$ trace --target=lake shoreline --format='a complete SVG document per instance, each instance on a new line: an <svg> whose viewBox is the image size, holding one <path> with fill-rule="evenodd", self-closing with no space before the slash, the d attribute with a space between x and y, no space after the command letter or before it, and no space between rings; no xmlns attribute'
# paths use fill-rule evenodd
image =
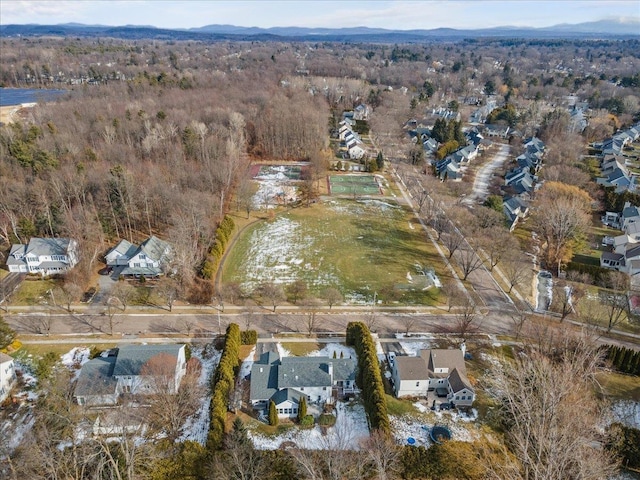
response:
<svg viewBox="0 0 640 480"><path fill-rule="evenodd" d="M0 106L0 123L4 124L8 124L14 122L16 118L19 111L23 109L31 108L37 104L35 103L24 103L20 104L6 106Z"/></svg>

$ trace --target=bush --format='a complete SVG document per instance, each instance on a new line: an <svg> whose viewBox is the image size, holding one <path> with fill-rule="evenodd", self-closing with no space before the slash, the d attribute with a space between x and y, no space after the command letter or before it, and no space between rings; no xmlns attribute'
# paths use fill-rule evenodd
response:
<svg viewBox="0 0 640 480"><path fill-rule="evenodd" d="M330 427L334 426L336 422L336 418L334 415L330 414L321 414L318 419L318 425L319 425L323 427Z"/></svg>
<svg viewBox="0 0 640 480"><path fill-rule="evenodd" d="M612 451L615 455L620 457L622 465L626 468L632 468L636 469L640 468L640 430L626 426L620 423L614 423L609 427L608 434L609 439L606 446L608 450Z"/></svg>
<svg viewBox="0 0 640 480"><path fill-rule="evenodd" d="M210 409L211 422L210 423L210 429L207 440L207 448L213 450L221 448L223 440L225 429L226 414L228 409L228 400L235 383L235 371L239 363L240 331L238 324L231 323L227 328L224 340L224 346L220 360L212 378L211 389L213 393Z"/></svg>
<svg viewBox="0 0 640 480"><path fill-rule="evenodd" d="M257 331L253 330L247 330L241 332L241 344L244 345L255 345L257 342L258 336Z"/></svg>
<svg viewBox="0 0 640 480"><path fill-rule="evenodd" d="M362 322L350 322L347 327L346 343L355 348L358 359L358 366L356 378L356 384L361 388L364 405L371 428L378 430L386 435L390 435L391 429L389 422L385 391L375 346L367 326Z"/></svg>
<svg viewBox="0 0 640 480"><path fill-rule="evenodd" d="M312 428L314 425L314 419L312 415L305 415L300 421L299 423L300 427L305 428Z"/></svg>

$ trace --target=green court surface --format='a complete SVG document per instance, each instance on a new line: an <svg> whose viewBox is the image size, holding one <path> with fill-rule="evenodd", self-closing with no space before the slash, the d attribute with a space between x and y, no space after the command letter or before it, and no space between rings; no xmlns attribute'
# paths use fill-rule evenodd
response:
<svg viewBox="0 0 640 480"><path fill-rule="evenodd" d="M330 190L331 194L340 195L380 195L381 191L376 179L373 175L331 175L329 179Z"/></svg>

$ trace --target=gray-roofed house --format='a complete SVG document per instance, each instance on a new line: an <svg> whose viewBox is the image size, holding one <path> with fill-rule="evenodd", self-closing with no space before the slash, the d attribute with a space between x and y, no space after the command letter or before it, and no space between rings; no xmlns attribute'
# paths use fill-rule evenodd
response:
<svg viewBox="0 0 640 480"><path fill-rule="evenodd" d="M255 409L266 414L270 400L274 400L279 418L295 417L298 412L299 399L304 395L310 403L319 405L332 402L334 395L339 396L356 392L355 380L356 368L356 361L352 359L334 359L327 357L281 357L273 352L266 352L252 365L250 380L250 401Z"/></svg>
<svg viewBox="0 0 640 480"><path fill-rule="evenodd" d="M126 276L134 276L157 277L164 273L171 258L172 250L171 245L155 236L151 236L138 246L131 243L126 240L121 241L105 255L105 261L109 267L123 267L120 274Z"/></svg>
<svg viewBox="0 0 640 480"><path fill-rule="evenodd" d="M0 403L2 403L8 396L16 377L14 361L12 357L4 353L0 352Z"/></svg>
<svg viewBox="0 0 640 480"><path fill-rule="evenodd" d="M76 385L75 394L78 403L82 405L112 405L116 404L120 395L124 393L139 394L143 395L153 393L154 389L159 388L170 393L176 393L186 372L185 344L166 344L164 345L127 345L119 347L113 356L95 358L83 365Z"/></svg>
<svg viewBox="0 0 640 480"><path fill-rule="evenodd" d="M30 239L28 244L13 244L6 262L10 272L25 273L39 273L45 276L66 272L77 264L78 260L78 245L76 240L68 238L37 238L35 237Z"/></svg>
<svg viewBox="0 0 640 480"><path fill-rule="evenodd" d="M475 398L475 392L466 375L463 349L430 349L421 351L417 357L403 356L396 356L392 371L392 376L394 383L394 392L397 397L416 396L426 396L428 391L442 390L447 392L446 399L458 406L471 406Z"/></svg>

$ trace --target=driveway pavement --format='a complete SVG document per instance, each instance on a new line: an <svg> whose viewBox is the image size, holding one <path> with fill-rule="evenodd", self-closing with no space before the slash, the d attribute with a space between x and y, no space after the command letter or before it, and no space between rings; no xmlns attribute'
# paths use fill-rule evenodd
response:
<svg viewBox="0 0 640 480"><path fill-rule="evenodd" d="M484 201L488 197L489 191L488 189L494 172L504 164L508 157L510 150L510 146L507 144L501 144L498 151L494 155L492 159L481 167L480 168L477 173L474 181L472 193L463 199L462 203L469 205L473 205Z"/></svg>

